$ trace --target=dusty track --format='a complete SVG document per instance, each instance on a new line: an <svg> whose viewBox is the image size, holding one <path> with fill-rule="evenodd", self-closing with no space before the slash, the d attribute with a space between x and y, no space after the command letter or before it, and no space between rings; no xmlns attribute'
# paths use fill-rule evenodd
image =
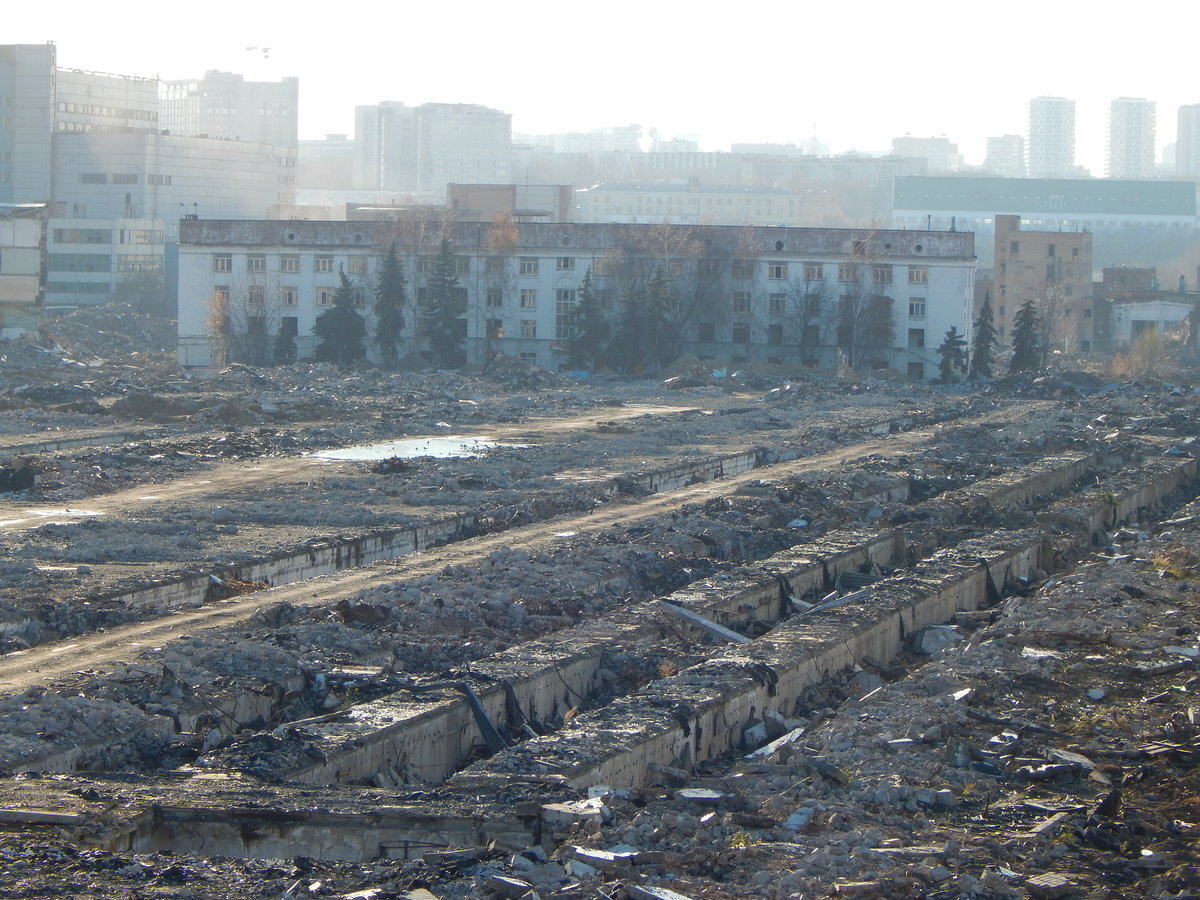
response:
<svg viewBox="0 0 1200 900"><path fill-rule="evenodd" d="M589 514L563 517L467 540L403 558L227 600L202 609L170 614L153 620L14 653L0 658L0 690L15 694L33 685L88 669L102 669L131 660L138 653L201 630L245 622L258 611L278 603L303 604L331 602L378 583L435 574L449 564L473 565L504 545L533 551L554 543L561 533L596 534L616 526L665 515L685 504L698 503L736 491L739 486L765 478L784 478L839 465L870 454L906 452L934 441L952 425L941 425L864 442L725 478L647 497L634 502L606 507ZM1029 406L989 412L985 421L1023 421L1031 416ZM980 424L983 417L958 423L962 425Z"/></svg>
<svg viewBox="0 0 1200 900"><path fill-rule="evenodd" d="M183 500L234 495L247 489L275 483L282 484L309 480L318 472L327 472L339 463L307 456L289 456L254 461L222 462L197 475L157 484L144 484L62 506L28 506L0 500L0 533L24 530L48 524L70 522L100 516L136 513L158 500ZM513 425L455 427L453 434L492 438L504 442L535 442L549 435L562 435L594 428L601 421L613 421L682 412L693 406L638 405L598 410L581 415ZM102 434L97 437L102 441L111 434Z"/></svg>

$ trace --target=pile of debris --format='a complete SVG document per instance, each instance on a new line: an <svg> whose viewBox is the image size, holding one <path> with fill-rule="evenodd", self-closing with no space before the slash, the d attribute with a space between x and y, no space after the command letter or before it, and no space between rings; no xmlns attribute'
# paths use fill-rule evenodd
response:
<svg viewBox="0 0 1200 900"><path fill-rule="evenodd" d="M523 390L535 390L559 388L569 385L569 381L531 362L503 354L498 353L490 357L480 371L477 379L492 385L503 385L509 388Z"/></svg>
<svg viewBox="0 0 1200 900"><path fill-rule="evenodd" d="M73 358L84 360L173 355L177 341L176 321L141 312L128 304L114 303L80 308L66 315L47 319L43 328L45 339L60 346Z"/></svg>

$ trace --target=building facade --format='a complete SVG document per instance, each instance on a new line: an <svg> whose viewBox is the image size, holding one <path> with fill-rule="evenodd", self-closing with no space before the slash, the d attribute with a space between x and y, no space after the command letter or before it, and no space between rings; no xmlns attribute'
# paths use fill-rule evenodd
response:
<svg viewBox="0 0 1200 900"><path fill-rule="evenodd" d="M163 294L165 229L164 222L150 219L81 219L51 218L47 224L46 257L46 306L50 308L71 308L116 300L128 302L145 308Z"/></svg>
<svg viewBox="0 0 1200 900"><path fill-rule="evenodd" d="M988 137L986 144L986 155L983 167L986 172L996 176L1019 178L1026 176L1025 141L1023 135L1009 135Z"/></svg>
<svg viewBox="0 0 1200 900"><path fill-rule="evenodd" d="M1071 176L1075 166L1075 101L1065 98L1044 96L1031 99L1029 106L1028 136L1027 145L1028 159L1027 170L1031 178L1061 178Z"/></svg>
<svg viewBox="0 0 1200 900"><path fill-rule="evenodd" d="M1137 98L1117 98L1110 103L1107 167L1107 177L1121 179L1147 179L1154 177L1156 158L1155 133L1156 106L1154 101Z"/></svg>
<svg viewBox="0 0 1200 900"><path fill-rule="evenodd" d="M431 194L443 197L448 183L505 183L510 181L512 167L511 115L481 105L432 103L411 108L400 102L388 101L377 105L356 107L355 153L353 167L354 187L361 190L385 190Z"/></svg>
<svg viewBox="0 0 1200 900"><path fill-rule="evenodd" d="M496 352L521 357L556 371L566 367L585 279L600 309L616 328L630 298L654 282L669 294L677 331L672 353L692 353L715 363L754 363L896 369L918 380L937 377L937 348L951 327L968 336L974 287L974 238L973 234L775 227L661 226L606 224L518 224L515 244L498 253L485 224L454 223L447 226L466 303L464 325L467 360L476 364ZM182 222L179 262L179 361L184 367L213 365L212 309L230 308L228 334L259 335L263 347L279 332L294 336L300 357L313 354L315 319L330 305L342 271L352 280L365 316L384 248L395 239L404 257L410 300L421 297L437 251L439 235L420 234L395 222L215 221L201 219ZM410 314L404 343L408 352L422 348Z"/></svg>
<svg viewBox="0 0 1200 900"><path fill-rule="evenodd" d="M956 172L961 169L963 161L957 145L944 136L923 138L907 135L892 139L892 155L897 157L918 158L926 159L929 172L936 173Z"/></svg>
<svg viewBox="0 0 1200 900"><path fill-rule="evenodd" d="M898 177L893 181L892 227L972 230L978 235L981 267L993 266L991 255L997 215L1020 215L1023 227L1044 231L1092 232L1099 256L1110 259L1139 258L1155 261L1155 252L1171 258L1185 251L1197 237L1197 193L1194 181L1136 181L1105 179L1020 179L989 177Z"/></svg>
<svg viewBox="0 0 1200 900"><path fill-rule="evenodd" d="M29 331L35 331L40 323L44 304L44 274L46 217L47 211L45 204L14 204L0 203L0 339L14 339Z"/></svg>
<svg viewBox="0 0 1200 900"><path fill-rule="evenodd" d="M178 220L186 215L264 218L294 206L296 159L293 115L261 115L275 124L291 121L280 134L287 138L281 145L253 142L236 133L230 140L165 134L159 114L158 80L57 68L55 45L0 45L0 203L48 203L58 219L99 219L91 231L118 236L102 242L119 248L121 231L159 234L167 245L175 240ZM112 300L129 273L121 268L121 258L142 254L122 249L109 254L112 268L105 272L69 269L73 265L102 266L98 258L100 251L73 249L70 243L53 250L55 262L51 302L63 305ZM260 116L264 107L256 105L242 118L247 122ZM69 222L60 226L65 234L85 227ZM294 99L294 78L281 87ZM160 261L171 252L165 244L156 251ZM241 76L223 76L232 83ZM126 225L128 219L147 224Z"/></svg>
<svg viewBox="0 0 1200 900"><path fill-rule="evenodd" d="M642 224L649 223L734 225L801 224L804 214L813 214L816 203L798 194L776 188L708 185L691 182L605 182L576 192L576 220L581 222Z"/></svg>
<svg viewBox="0 0 1200 900"><path fill-rule="evenodd" d="M1177 118L1177 136L1175 152L1176 174L1180 177L1200 181L1200 104L1191 104L1179 107Z"/></svg>
<svg viewBox="0 0 1200 900"><path fill-rule="evenodd" d="M295 150L298 143L298 78L288 77L278 82L247 82L242 75L211 70L200 79L163 81L158 89L161 127L173 134L192 137L207 137L274 145Z"/></svg>
<svg viewBox="0 0 1200 900"><path fill-rule="evenodd" d="M54 115L55 131L59 134L152 134L160 132L157 79L99 73L68 69L57 69Z"/></svg>
<svg viewBox="0 0 1200 900"><path fill-rule="evenodd" d="M1094 310L1091 301L1092 275L1092 234L1085 232L1038 231L1023 228L1021 218L1014 215L995 216L995 237L993 279L994 314L1001 344L1010 344L1017 312L1027 300L1035 301L1047 344L1053 350L1072 354L1096 351Z"/></svg>
<svg viewBox="0 0 1200 900"><path fill-rule="evenodd" d="M73 218L154 219L173 223L184 215L200 214L252 218L264 218L295 202L295 151L273 145L152 133L60 133L54 147L55 196L66 215ZM166 237L174 239L174 226Z"/></svg>
<svg viewBox="0 0 1200 900"><path fill-rule="evenodd" d="M45 203L53 199L52 150L55 128L56 51L53 44L37 45L0 45L0 203Z"/></svg>

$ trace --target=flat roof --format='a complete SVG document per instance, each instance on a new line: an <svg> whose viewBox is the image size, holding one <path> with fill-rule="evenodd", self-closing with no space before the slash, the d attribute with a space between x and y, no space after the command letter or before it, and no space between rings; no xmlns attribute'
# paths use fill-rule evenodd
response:
<svg viewBox="0 0 1200 900"><path fill-rule="evenodd" d="M1095 179L1037 179L961 176L898 176L894 178L893 209L951 211L977 210L989 214L1017 213L1022 215L1067 213L1093 215L1196 216L1196 183L1189 181Z"/></svg>

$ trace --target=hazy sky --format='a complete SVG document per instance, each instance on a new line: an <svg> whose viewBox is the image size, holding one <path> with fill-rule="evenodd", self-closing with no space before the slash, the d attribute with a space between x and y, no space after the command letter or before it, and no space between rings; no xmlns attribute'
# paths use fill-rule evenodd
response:
<svg viewBox="0 0 1200 900"><path fill-rule="evenodd" d="M662 137L695 136L705 150L727 150L731 142L794 142L816 134L836 151L887 151L892 137L947 135L972 163L982 162L986 136L1025 132L1028 98L1044 94L1077 99L1077 161L1103 175L1108 102L1119 95L1158 101L1157 147L1174 140L1178 105L1200 102L1200 79L1190 47L1200 19L1200 5L1182 0L1138 6L1053 0L883 2L800 0L711 5L653 0L609 0L593 5L536 0L431 2L363 0L341 3L206 0L198 4L5 0L0 42L57 44L60 67L186 79L216 68L263 80L299 76L301 138L353 132L353 107L385 100L482 103L512 113L514 131L541 133L636 123L657 127Z"/></svg>

